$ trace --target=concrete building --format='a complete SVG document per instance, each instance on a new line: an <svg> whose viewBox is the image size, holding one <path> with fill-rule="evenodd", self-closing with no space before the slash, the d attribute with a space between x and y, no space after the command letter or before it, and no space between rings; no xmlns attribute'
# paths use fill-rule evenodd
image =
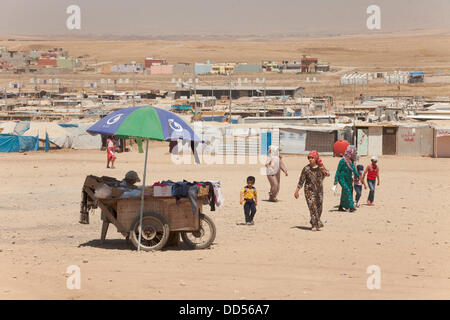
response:
<svg viewBox="0 0 450 320"><path fill-rule="evenodd" d="M259 73L263 71L262 67L260 65L242 64L236 64L234 68L234 73Z"/></svg>
<svg viewBox="0 0 450 320"><path fill-rule="evenodd" d="M38 59L38 66L43 67L57 67L57 59L52 57L53 58L48 58L42 57Z"/></svg>
<svg viewBox="0 0 450 320"><path fill-rule="evenodd" d="M0 52L0 60L7 64L12 66L16 68L25 67L30 64L30 59L26 53L24 53L26 52L6 50L8 51L4 51Z"/></svg>
<svg viewBox="0 0 450 320"><path fill-rule="evenodd" d="M79 66L79 62L78 59L73 58L59 57L57 59L57 66L58 68L62 68L71 69L71 68Z"/></svg>
<svg viewBox="0 0 450 320"><path fill-rule="evenodd" d="M148 69L152 67L154 65L167 65L167 61L164 59L156 59L149 57L148 57L145 59L144 66L147 70Z"/></svg>
<svg viewBox="0 0 450 320"><path fill-rule="evenodd" d="M190 63L176 63L178 64L174 65L173 73L176 74L193 74L194 72L194 66Z"/></svg>
<svg viewBox="0 0 450 320"><path fill-rule="evenodd" d="M313 73L318 71L317 70L318 59L316 58L304 56L301 59L301 72L309 73Z"/></svg>
<svg viewBox="0 0 450 320"><path fill-rule="evenodd" d="M150 70L150 74L155 75L159 75L164 74L168 75L169 74L173 74L173 65L153 65L148 69Z"/></svg>
<svg viewBox="0 0 450 320"><path fill-rule="evenodd" d="M143 65L141 64L121 64L119 65L113 65L111 68L111 73L143 73Z"/></svg>
<svg viewBox="0 0 450 320"><path fill-rule="evenodd" d="M194 73L198 75L206 74L210 74L212 71L213 64L209 63L195 63L194 68Z"/></svg>
<svg viewBox="0 0 450 320"><path fill-rule="evenodd" d="M321 62L317 64L317 69L316 67L317 72L329 72L330 70L330 64L327 62Z"/></svg>
<svg viewBox="0 0 450 320"><path fill-rule="evenodd" d="M211 72L211 74L226 75L230 73L234 73L235 65L232 63L227 63L223 64L216 64L212 65Z"/></svg>

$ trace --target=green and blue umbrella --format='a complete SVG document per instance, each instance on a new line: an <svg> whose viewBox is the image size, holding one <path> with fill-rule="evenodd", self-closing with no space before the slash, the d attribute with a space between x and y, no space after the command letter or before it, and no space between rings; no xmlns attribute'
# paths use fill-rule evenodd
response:
<svg viewBox="0 0 450 320"><path fill-rule="evenodd" d="M88 129L87 132L94 135L99 134L111 136L113 135L120 138L141 138L146 140L146 148L144 170L141 198L139 235L138 250L140 250L142 231L142 223L146 177L148 153L148 140L170 141L183 140L187 141L202 142L187 123L178 116L171 112L151 106L137 106L135 107L125 108L110 114L103 118Z"/></svg>
<svg viewBox="0 0 450 320"><path fill-rule="evenodd" d="M153 140L166 141L184 140L198 142L202 142L190 127L185 121L175 114L171 112L151 106L139 106L135 107L127 108L111 113L90 127L87 131L92 134L113 135L120 138L140 138Z"/></svg>

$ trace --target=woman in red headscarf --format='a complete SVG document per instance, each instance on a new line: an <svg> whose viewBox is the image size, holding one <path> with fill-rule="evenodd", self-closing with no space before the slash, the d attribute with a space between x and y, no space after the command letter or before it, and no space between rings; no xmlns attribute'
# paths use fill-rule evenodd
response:
<svg viewBox="0 0 450 320"><path fill-rule="evenodd" d="M324 226L320 218L321 218L323 202L323 182L324 178L330 176L329 171L324 166L322 160L321 160L317 151L311 151L308 155L309 164L303 168L294 196L298 200L300 189L304 186L305 197L310 213L311 218L310 222L312 226L312 231L319 231Z"/></svg>

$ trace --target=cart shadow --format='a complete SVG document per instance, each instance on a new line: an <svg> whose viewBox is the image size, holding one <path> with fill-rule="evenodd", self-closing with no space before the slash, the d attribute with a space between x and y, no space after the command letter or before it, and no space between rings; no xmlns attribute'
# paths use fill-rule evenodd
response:
<svg viewBox="0 0 450 320"><path fill-rule="evenodd" d="M102 244L100 240L91 240L87 242L78 245L78 247L89 247L102 249L109 250L126 250L128 251L137 249L130 243L123 239L109 239L111 240L106 240ZM161 251L194 251L181 241L178 245L168 246L164 247Z"/></svg>
<svg viewBox="0 0 450 320"><path fill-rule="evenodd" d="M133 246L125 240L123 239L112 239L108 240L105 240L102 244L100 240L91 240L87 242L81 244L80 243L78 247L88 247L104 249L115 250L128 250L133 249Z"/></svg>
<svg viewBox="0 0 450 320"><path fill-rule="evenodd" d="M181 241L178 245L174 246L169 246L165 247L160 251L195 251L195 250L190 248L185 244L182 242Z"/></svg>

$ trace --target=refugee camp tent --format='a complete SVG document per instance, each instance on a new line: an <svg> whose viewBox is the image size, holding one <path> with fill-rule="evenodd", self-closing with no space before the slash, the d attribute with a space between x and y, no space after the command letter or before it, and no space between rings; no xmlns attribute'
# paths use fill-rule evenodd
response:
<svg viewBox="0 0 450 320"><path fill-rule="evenodd" d="M50 142L60 148L70 148L72 145L72 135L65 129L61 127L56 123L52 122L29 122L29 129L24 132L22 136L38 136L40 141L44 141L46 137L46 133L48 134ZM3 129L2 134L16 134L16 126L22 127L21 122L10 122L1 125Z"/></svg>
<svg viewBox="0 0 450 320"><path fill-rule="evenodd" d="M60 148L71 148L72 144L72 135L65 129L61 127L55 122L30 122L30 129L24 133L24 136L34 136L39 135L39 140L44 140L47 132L50 142Z"/></svg>
<svg viewBox="0 0 450 320"><path fill-rule="evenodd" d="M38 137L26 137L18 135L12 134L0 134L0 152L5 153L15 152L36 151L39 149L39 142Z"/></svg>
<svg viewBox="0 0 450 320"><path fill-rule="evenodd" d="M397 142L397 155L402 156L433 156L433 128L429 124L419 123L403 123L398 127Z"/></svg>
<svg viewBox="0 0 450 320"><path fill-rule="evenodd" d="M14 131L17 124L17 122L14 122L11 121L7 122L1 122L0 125L0 133L7 134L15 134Z"/></svg>
<svg viewBox="0 0 450 320"><path fill-rule="evenodd" d="M83 150L94 149L98 150L102 148L102 139L100 135L93 136L87 132L87 129L91 127L95 123L79 123L69 126L64 126L64 129L72 135L72 141L71 148L74 149Z"/></svg>

